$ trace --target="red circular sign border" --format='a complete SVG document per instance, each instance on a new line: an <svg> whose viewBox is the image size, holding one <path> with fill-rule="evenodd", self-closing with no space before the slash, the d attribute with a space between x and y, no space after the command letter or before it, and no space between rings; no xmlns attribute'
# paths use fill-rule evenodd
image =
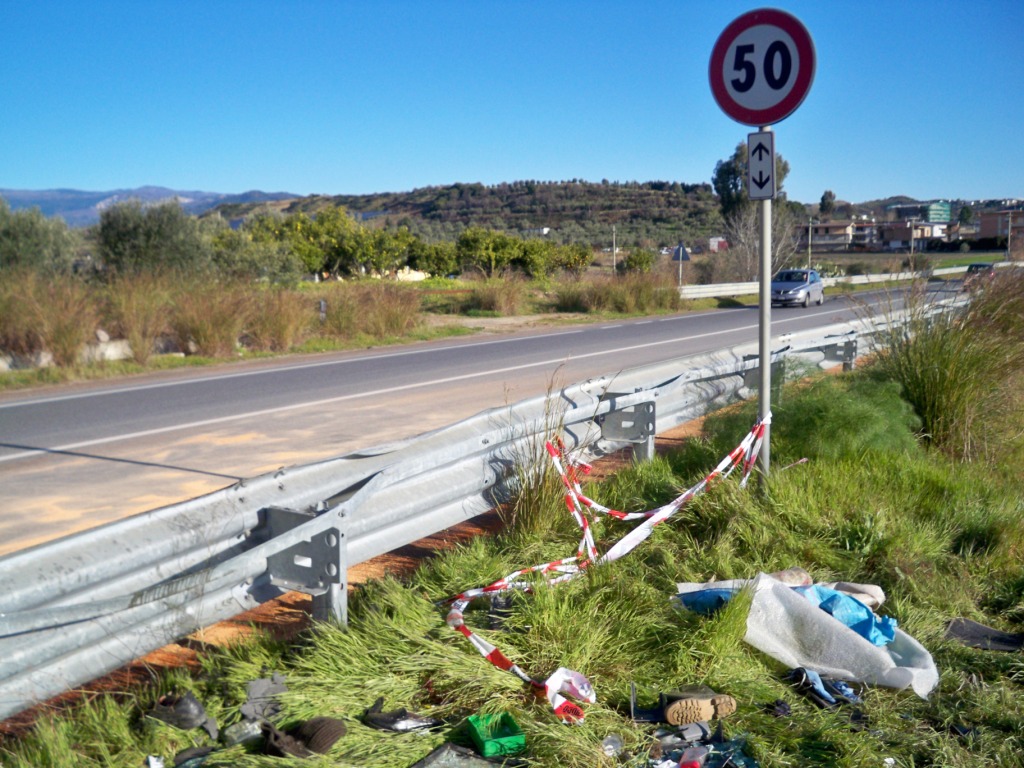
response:
<svg viewBox="0 0 1024 768"><path fill-rule="evenodd" d="M806 98L815 74L816 60L814 45L809 33L802 23L789 13L775 9L759 9L742 15L729 24L716 41L709 64L709 79L713 95L720 108L730 117L743 124L753 126L765 126L778 123L793 113ZM744 107L731 98L726 88L723 72L724 59L728 49L738 36L751 27L763 24L775 26L786 32L795 43L800 62L800 69L793 87L783 100L769 108L757 110Z"/></svg>

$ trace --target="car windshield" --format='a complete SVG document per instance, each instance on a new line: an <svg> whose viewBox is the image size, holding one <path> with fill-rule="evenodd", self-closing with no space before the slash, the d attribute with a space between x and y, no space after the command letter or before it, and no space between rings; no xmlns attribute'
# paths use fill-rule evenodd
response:
<svg viewBox="0 0 1024 768"><path fill-rule="evenodd" d="M782 282L807 282L807 273L800 271L785 271L778 274L775 281Z"/></svg>

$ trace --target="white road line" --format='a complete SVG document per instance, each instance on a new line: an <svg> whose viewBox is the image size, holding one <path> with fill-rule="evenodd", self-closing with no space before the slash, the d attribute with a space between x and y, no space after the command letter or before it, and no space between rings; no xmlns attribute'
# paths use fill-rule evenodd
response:
<svg viewBox="0 0 1024 768"><path fill-rule="evenodd" d="M98 397L125 391L141 391L181 386L211 381L220 381L262 375L270 373L343 365L351 363L421 355L444 350L454 350L539 339L553 338L583 333L587 328L576 328L554 332L509 338L497 338L465 343L403 350L394 352L371 354L339 360L328 360L238 372L231 372L164 382L113 387L92 391L0 403L0 411L24 406ZM704 316L713 312L667 317L661 322ZM627 324L618 324L601 328L618 328ZM718 310L718 314L739 310ZM700 337L683 337L681 340Z"/></svg>
<svg viewBox="0 0 1024 768"><path fill-rule="evenodd" d="M527 364L522 364L410 384L277 407L228 416L182 424L51 447L46 450L52 451L68 451L121 441L192 429L203 428L245 419L282 413L308 408L314 408L336 403L461 381L531 368L562 364L568 359L578 360L676 343L682 339L673 339L637 344L614 349L545 360ZM756 324L735 328L726 329L684 337L688 340L744 331L758 328ZM0 463L48 452L42 450L23 452L0 457Z"/></svg>

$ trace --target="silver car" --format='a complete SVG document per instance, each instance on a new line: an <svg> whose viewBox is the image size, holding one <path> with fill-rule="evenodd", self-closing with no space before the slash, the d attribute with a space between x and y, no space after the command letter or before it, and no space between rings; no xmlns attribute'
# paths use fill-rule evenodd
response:
<svg viewBox="0 0 1024 768"><path fill-rule="evenodd" d="M776 274L771 283L771 306L797 304L808 307L813 300L818 306L824 302L824 285L818 272L812 269L786 269Z"/></svg>

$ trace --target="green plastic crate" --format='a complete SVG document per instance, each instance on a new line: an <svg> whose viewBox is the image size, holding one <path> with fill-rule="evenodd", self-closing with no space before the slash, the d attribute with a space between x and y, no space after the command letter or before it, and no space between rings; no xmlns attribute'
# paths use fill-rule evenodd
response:
<svg viewBox="0 0 1024 768"><path fill-rule="evenodd" d="M470 735L479 752L485 757L516 755L526 749L524 733L511 715L507 713L490 715L485 714L468 716L468 722Z"/></svg>

